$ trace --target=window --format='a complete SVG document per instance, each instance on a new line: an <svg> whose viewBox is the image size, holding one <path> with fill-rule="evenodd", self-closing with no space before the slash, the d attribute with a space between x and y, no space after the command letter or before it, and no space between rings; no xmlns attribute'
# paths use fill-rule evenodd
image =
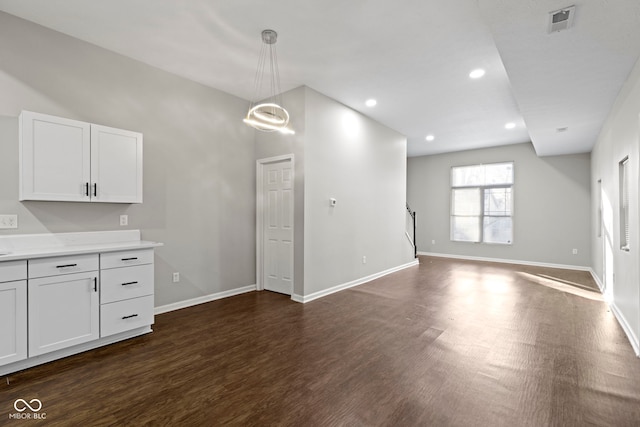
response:
<svg viewBox="0 0 640 427"><path fill-rule="evenodd" d="M629 226L629 158L625 157L619 164L619 187L620 195L619 193L620 209L620 247L622 250L629 251L629 239L630 235Z"/></svg>
<svg viewBox="0 0 640 427"><path fill-rule="evenodd" d="M451 240L463 242L475 242L508 244L512 243L513 226L512 211L514 172L513 162L507 162L494 164L453 167L451 173Z"/></svg>
<svg viewBox="0 0 640 427"><path fill-rule="evenodd" d="M597 237L602 237L603 221L603 213L602 190L602 181L600 178L597 182L598 205L598 209L597 214L598 212L597 225Z"/></svg>

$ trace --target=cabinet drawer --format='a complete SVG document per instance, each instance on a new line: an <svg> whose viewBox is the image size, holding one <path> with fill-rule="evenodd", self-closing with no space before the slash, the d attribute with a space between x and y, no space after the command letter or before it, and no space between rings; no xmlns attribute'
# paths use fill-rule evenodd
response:
<svg viewBox="0 0 640 427"><path fill-rule="evenodd" d="M154 320L154 296L151 295L137 298L101 305L101 329L101 337L107 336L133 329L153 324Z"/></svg>
<svg viewBox="0 0 640 427"><path fill-rule="evenodd" d="M28 265L28 278L45 277L98 270L99 266L98 258L98 254L88 254L84 255L79 255L56 257L29 260Z"/></svg>
<svg viewBox="0 0 640 427"><path fill-rule="evenodd" d="M100 254L101 269L106 269L124 267L145 264L152 264L154 259L154 253L153 249L146 249L142 250L125 251Z"/></svg>
<svg viewBox="0 0 640 427"><path fill-rule="evenodd" d="M102 304L154 294L154 275L153 264L146 264L137 266L110 269L101 271L101 302Z"/></svg>
<svg viewBox="0 0 640 427"><path fill-rule="evenodd" d="M0 262L0 282L6 282L10 281L23 280L27 278L27 261L7 261L5 262Z"/></svg>

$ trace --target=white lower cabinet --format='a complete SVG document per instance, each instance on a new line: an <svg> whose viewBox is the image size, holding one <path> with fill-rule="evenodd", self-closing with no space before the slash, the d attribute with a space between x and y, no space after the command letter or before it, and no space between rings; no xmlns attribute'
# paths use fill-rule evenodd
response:
<svg viewBox="0 0 640 427"><path fill-rule="evenodd" d="M139 230L122 232L62 233L48 235L0 236L0 248L7 256L0 256L0 376L25 369L82 352L149 333L154 322L154 248L162 244L140 241ZM8 252L8 248L17 248L15 252Z"/></svg>
<svg viewBox="0 0 640 427"><path fill-rule="evenodd" d="M29 356L31 357L62 349L94 340L99 338L99 310L98 271L68 274L51 277L29 279Z"/></svg>
<svg viewBox="0 0 640 427"><path fill-rule="evenodd" d="M147 325L154 324L154 283L153 250L142 250L140 251L116 252L100 255L101 268L101 295L100 334L102 338L132 329Z"/></svg>
<svg viewBox="0 0 640 427"><path fill-rule="evenodd" d="M27 284L26 280L20 280L0 283L0 366L19 361L27 358ZM2 278L4 266L0 262L0 278ZM26 262L22 262L24 265L24 275L23 279L26 279Z"/></svg>

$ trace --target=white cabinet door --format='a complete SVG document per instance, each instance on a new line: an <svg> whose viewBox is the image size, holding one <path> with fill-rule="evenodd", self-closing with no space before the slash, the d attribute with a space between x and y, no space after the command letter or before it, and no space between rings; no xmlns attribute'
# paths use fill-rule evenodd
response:
<svg viewBox="0 0 640 427"><path fill-rule="evenodd" d="M35 356L86 342L99 338L99 316L98 271L62 275L55 277L29 279L28 287L29 315L29 357Z"/></svg>
<svg viewBox="0 0 640 427"><path fill-rule="evenodd" d="M112 128L104 126L91 124L91 169L92 183L91 192L93 201L102 202L142 203L142 165L143 137L141 133Z"/></svg>
<svg viewBox="0 0 640 427"><path fill-rule="evenodd" d="M24 280L11 282L0 283L0 366L22 360L27 358L27 282Z"/></svg>
<svg viewBox="0 0 640 427"><path fill-rule="evenodd" d="M90 169L90 127L88 123L33 112L23 111L20 116L20 177L19 200L82 201L89 201Z"/></svg>

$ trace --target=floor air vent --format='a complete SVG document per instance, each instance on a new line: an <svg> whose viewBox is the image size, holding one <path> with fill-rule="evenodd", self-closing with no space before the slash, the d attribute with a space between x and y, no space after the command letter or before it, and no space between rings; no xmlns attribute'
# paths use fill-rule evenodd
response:
<svg viewBox="0 0 640 427"><path fill-rule="evenodd" d="M553 11L549 13L549 19L548 32L549 34L565 30L571 27L573 20L575 12L575 6L571 6L559 10Z"/></svg>

